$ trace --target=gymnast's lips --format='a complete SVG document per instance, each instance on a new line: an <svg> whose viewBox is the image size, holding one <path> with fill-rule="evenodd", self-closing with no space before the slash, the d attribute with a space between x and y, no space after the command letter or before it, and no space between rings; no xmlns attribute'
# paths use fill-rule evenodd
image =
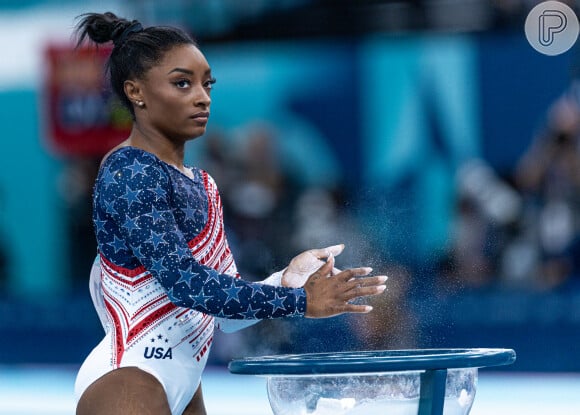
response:
<svg viewBox="0 0 580 415"><path fill-rule="evenodd" d="M200 112L195 114L190 117L192 119L194 119L199 122L207 122L210 114L208 113L210 112Z"/></svg>

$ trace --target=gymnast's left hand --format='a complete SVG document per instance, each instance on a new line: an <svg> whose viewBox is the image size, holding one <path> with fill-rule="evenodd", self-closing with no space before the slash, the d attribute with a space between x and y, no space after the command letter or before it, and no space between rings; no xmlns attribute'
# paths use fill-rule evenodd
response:
<svg viewBox="0 0 580 415"><path fill-rule="evenodd" d="M341 244L319 249L313 249L303 252L292 259L282 276L282 286L296 288L302 287L308 278L322 266L327 258L332 255L334 257L340 254L344 248L344 244ZM338 274L341 270L334 268L332 274Z"/></svg>

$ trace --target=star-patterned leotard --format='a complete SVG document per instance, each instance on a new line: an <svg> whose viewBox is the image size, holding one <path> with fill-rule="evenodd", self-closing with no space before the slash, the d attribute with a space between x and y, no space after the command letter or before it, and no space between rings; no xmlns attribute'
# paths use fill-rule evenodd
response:
<svg viewBox="0 0 580 415"><path fill-rule="evenodd" d="M242 280L239 276L224 231L221 202L215 182L206 172L192 167L193 179L148 152L132 147L122 147L109 155L102 165L94 187L93 217L99 252L98 260L91 274L91 293L106 333L105 337L84 362L75 385L77 400L92 381L118 367L136 366L156 376L165 388L173 415L181 414L197 389L213 337L214 317L225 325L233 320L257 321L262 319L305 315L306 296L303 288L289 288ZM240 328L248 324L241 321Z"/></svg>

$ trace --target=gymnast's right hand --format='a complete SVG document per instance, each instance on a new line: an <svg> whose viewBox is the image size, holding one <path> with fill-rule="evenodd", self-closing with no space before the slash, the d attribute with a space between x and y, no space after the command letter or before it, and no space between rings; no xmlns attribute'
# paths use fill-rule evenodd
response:
<svg viewBox="0 0 580 415"><path fill-rule="evenodd" d="M386 276L367 276L373 269L364 267L344 270L331 276L334 265L334 256L330 255L326 262L315 272L309 277L303 287L306 292L307 302L305 316L312 318L320 318L329 317L344 313L369 313L373 308L368 305L351 304L352 300L361 297L381 294L385 289Z"/></svg>

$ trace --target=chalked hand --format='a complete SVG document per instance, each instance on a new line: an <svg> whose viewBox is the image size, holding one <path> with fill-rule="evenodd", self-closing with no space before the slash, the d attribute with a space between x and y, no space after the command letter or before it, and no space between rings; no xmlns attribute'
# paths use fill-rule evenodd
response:
<svg viewBox="0 0 580 415"><path fill-rule="evenodd" d="M337 256L345 249L343 244L331 246L325 248L308 250L294 257L283 274L282 279L282 285L288 287L297 288L303 286L307 279L321 267L329 256ZM338 274L341 270L334 268L332 274Z"/></svg>

